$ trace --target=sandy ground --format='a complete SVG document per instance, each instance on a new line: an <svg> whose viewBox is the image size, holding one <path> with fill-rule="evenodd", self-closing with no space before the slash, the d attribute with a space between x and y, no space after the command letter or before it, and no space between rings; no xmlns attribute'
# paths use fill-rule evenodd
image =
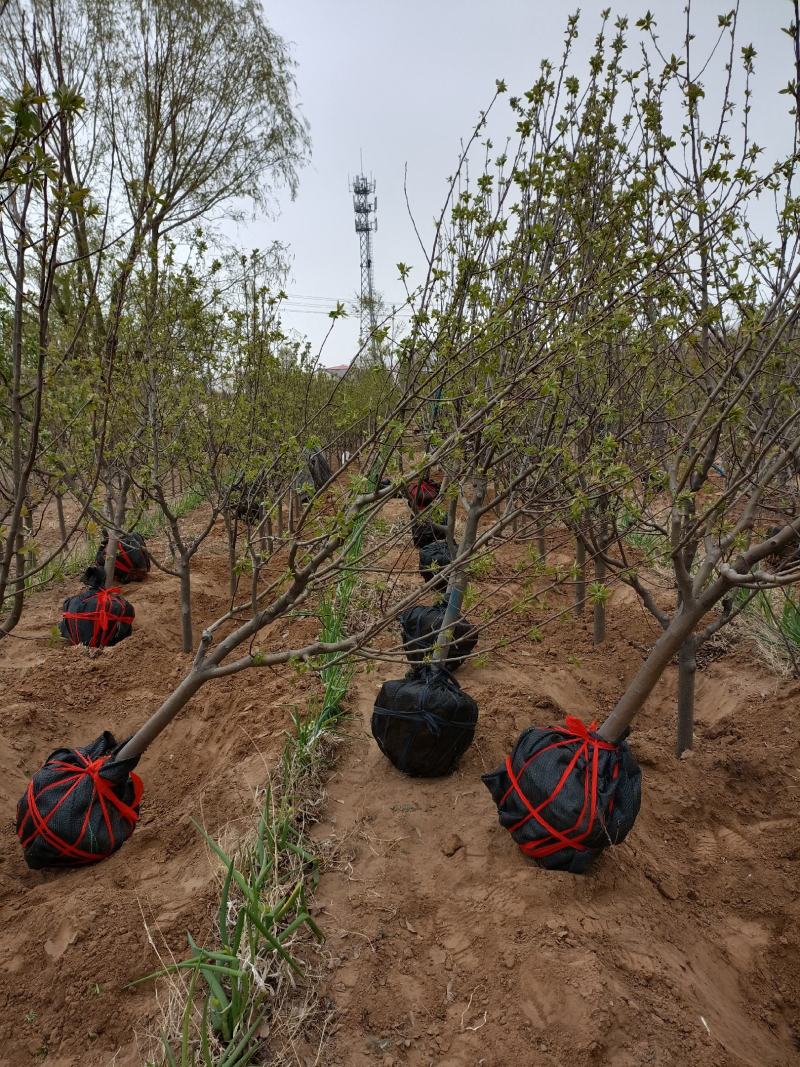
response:
<svg viewBox="0 0 800 1067"><path fill-rule="evenodd" d="M608 641L594 650L589 621L570 618L545 631L543 642L511 644L458 676L481 707L477 738L454 777L435 781L405 779L384 760L368 733L371 706L383 678L403 673L398 664L359 674L352 696L353 713L317 836L339 839L339 861L324 875L315 903L327 937L325 998L335 1011L330 1040L317 1061L320 1065L486 1065L662 1065L784 1067L800 1062L800 984L797 802L800 761L795 718L800 686L768 676L740 647L711 663L698 675L698 745L688 760L674 760L674 678L670 672L654 695L631 740L644 770L643 813L625 845L605 855L586 878L542 871L523 858L498 822L480 774L498 764L525 725L558 723L567 711L590 718L607 710L653 638L653 627L632 598L620 592L610 601ZM125 737L183 675L175 581L155 570L145 583L128 588L138 616L133 637L98 656L53 645L46 638L74 581L33 598L16 637L0 644L0 798L3 809L0 936L0 1066L144 1067L138 1035L159 1017L152 989L127 984L158 965L155 948L183 953L187 929L201 939L210 926L217 868L188 820L198 816L213 833L250 820L252 790L280 749L292 708L304 705L308 686L291 672L250 672L205 688L141 763L145 792L140 826L118 855L96 868L58 874L27 871L13 830L14 807L30 772L59 744L89 742L106 726ZM224 545L216 535L198 557L193 599L197 624L218 614L226 596ZM517 549L505 548L484 586L511 576ZM507 620L491 637L524 633L534 617ZM298 1065L310 1067L317 1055L311 1045L297 1050Z"/></svg>
<svg viewBox="0 0 800 1067"><path fill-rule="evenodd" d="M138 770L145 785L140 821L131 840L108 862L83 870L44 873L27 870L14 831L15 806L30 774L56 746L88 743L107 727L119 738L129 735L172 689L191 663L181 649L176 580L154 569L145 582L125 586L125 595L137 609L133 635L115 647L96 653L64 646L46 638L59 616L63 597L81 586L77 578L31 599L16 635L0 643L0 802L3 811L0 877L0 991L4 1008L0 1022L0 1066L28 1065L144 1067L141 1036L160 1020L151 985L129 989L127 983L158 968L158 954L185 956L187 930L201 940L209 930L219 868L189 820L194 817L215 834L253 826L253 789L282 748L292 709L302 710L311 683L290 672L255 671L207 685L144 758ZM218 532L198 555L192 594L196 626L218 616L226 606L227 573L222 535Z"/></svg>
<svg viewBox="0 0 800 1067"><path fill-rule="evenodd" d="M681 762L672 755L675 731L674 667L655 691L631 738L645 775L642 813L627 842L604 855L587 877L543 871L524 858L496 820L495 808L479 776L499 764L524 726L560 723L567 712L589 719L607 712L654 637L653 623L625 590L609 603L609 637L600 650L593 647L590 621L569 618L549 629L540 645L526 641L492 654L486 667L467 666L458 674L462 685L477 700L481 713L476 740L452 778L425 781L403 777L382 757L369 733L369 719L380 682L360 678L348 747L331 781L327 820L316 829L320 837L338 836L344 860L322 880L316 901L329 936L329 977L326 990L339 1024L323 1060L330 1065L502 1067L509 1064L695 1067L785 1067L800 1062L800 900L796 891L800 842L796 816L800 760L795 717L800 687L765 674L741 648L711 663L698 675L696 750ZM493 579L509 578L518 549L503 549ZM499 627L512 637L532 621L515 618Z"/></svg>

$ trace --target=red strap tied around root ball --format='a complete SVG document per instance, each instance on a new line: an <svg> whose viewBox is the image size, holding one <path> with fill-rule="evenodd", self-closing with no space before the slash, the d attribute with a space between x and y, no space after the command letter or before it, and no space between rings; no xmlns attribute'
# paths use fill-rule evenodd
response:
<svg viewBox="0 0 800 1067"><path fill-rule="evenodd" d="M93 631L88 647L104 647L110 639L116 624L133 624L134 615L111 613L111 604L118 603L123 605L125 603L119 595L122 590L118 587L94 590L92 595L97 597L95 610L83 612L63 612L63 618L67 621L73 643L81 643L75 620L90 620L93 624Z"/></svg>
<svg viewBox="0 0 800 1067"><path fill-rule="evenodd" d="M112 783L100 775L101 768L114 757L106 755L91 761L78 750L74 751L84 764L81 768L60 760L50 762L49 767L64 771L64 776L35 794L33 780L29 783L26 796L27 808L27 817L19 828L18 833L22 847L26 848L38 834L49 847L76 864L93 863L107 858L117 847L112 821L109 815L108 803L112 804L129 825L131 833L139 818L139 807L143 792L143 783L135 773L131 772L129 776L134 788L133 805L126 804L116 795ZM48 824L58 810L87 777L92 780L93 788L91 799L87 805L80 833L74 842L65 841L51 830ZM95 803L99 804L112 848L106 853L93 853L80 847L90 823L91 814ZM42 816L37 805L37 799L53 788L62 789L66 785L70 786L46 817ZM25 829L29 817L32 824L31 832L26 834Z"/></svg>
<svg viewBox="0 0 800 1067"><path fill-rule="evenodd" d="M438 494L439 489L439 485L424 478L417 482L413 481L408 483L407 492L409 500L418 508L423 509L431 504Z"/></svg>
<svg viewBox="0 0 800 1067"><path fill-rule="evenodd" d="M143 577L146 572L143 568L134 566L127 551L120 541L118 542L117 549L117 555L115 561L115 570L121 574L133 576L135 578Z"/></svg>
<svg viewBox="0 0 800 1067"><path fill-rule="evenodd" d="M564 734L564 739L542 749L527 760L515 776L510 755L506 759L506 770L512 785L501 800L502 804L514 790L529 813L508 830L513 833L531 819L535 820L547 834L546 838L519 846L524 854L534 859L548 856L566 847L585 852L586 847L582 842L593 832L596 816L599 754L600 750L615 751L617 746L592 736L598 725L594 720L588 727L576 716L566 716L566 727L553 727L552 731ZM520 786L520 779L532 762L543 753L556 748L568 748L574 746L575 750L553 791L542 803L534 807ZM572 826L562 831L552 827L543 814L560 792L582 758L586 760L586 773L584 777L584 800L580 814ZM614 771L614 778L618 773L618 765ZM584 829L579 829L585 821Z"/></svg>

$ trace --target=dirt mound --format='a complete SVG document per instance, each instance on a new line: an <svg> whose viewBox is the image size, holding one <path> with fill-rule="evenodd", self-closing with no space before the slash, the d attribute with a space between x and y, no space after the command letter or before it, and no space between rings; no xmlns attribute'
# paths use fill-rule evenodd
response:
<svg viewBox="0 0 800 1067"><path fill-rule="evenodd" d="M108 727L124 738L155 708L188 668L191 657L182 654L176 580L155 570L144 583L126 587L137 613L134 634L119 646L97 653L54 645L46 636L58 620L62 598L80 583L75 579L31 601L20 628L0 645L0 690L4 695L0 733L0 803L3 811L0 879L0 984L5 1008L0 1026L0 1066L13 1067L34 1064L142 1067L145 1059L136 1037L148 1024L158 1026L159 1009L150 986L128 989L129 982L159 967L157 954L185 956L187 930L201 940L209 929L219 869L189 820L194 817L213 833L253 827L253 786L265 779L265 767L280 751L292 709L303 707L310 683L289 673L251 672L207 685L139 764L145 788L140 822L131 840L112 859L96 867L64 873L40 873L27 870L14 831L14 808L31 772L61 743L87 743ZM216 536L198 557L193 599L196 626L220 614L225 607L226 571L222 539Z"/></svg>
<svg viewBox="0 0 800 1067"><path fill-rule="evenodd" d="M542 871L523 858L500 825L479 775L499 764L523 726L561 722L568 711L589 719L606 711L652 639L647 618L626 606L626 613L610 611L608 641L599 652L592 647L590 624L569 619L545 634L544 642L496 652L485 669L466 666L458 678L482 710L476 741L453 778L428 782L407 779L391 767L368 737L368 720L378 682L362 678L349 746L331 783L328 819L317 831L320 836L339 835L345 861L323 878L317 898L330 954L327 992L340 1022L325 1055L325 1064L353 1067L364 1064L504 1067L512 1063L562 1067L577 1062L615 1066L691 1064L695 1067L783 1067L800 1062L800 978L797 971L800 906L795 889L800 843L795 817L800 754L794 727L799 689L756 672L746 656L711 663L698 678L698 747L686 760L674 760L674 677L663 679L631 739L644 767L642 816L624 846L606 853L585 878Z"/></svg>

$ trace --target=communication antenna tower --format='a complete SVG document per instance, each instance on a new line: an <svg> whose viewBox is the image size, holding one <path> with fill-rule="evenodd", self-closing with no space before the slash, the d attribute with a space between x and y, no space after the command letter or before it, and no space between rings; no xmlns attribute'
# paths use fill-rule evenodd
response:
<svg viewBox="0 0 800 1067"><path fill-rule="evenodd" d="M377 199L375 195L376 185L375 180L361 173L352 180L351 187L355 216L355 229L360 242L361 289L360 316L360 343L362 347L367 338L374 335L377 325L374 289L372 241L372 234L377 231ZM374 338L372 344L374 350Z"/></svg>

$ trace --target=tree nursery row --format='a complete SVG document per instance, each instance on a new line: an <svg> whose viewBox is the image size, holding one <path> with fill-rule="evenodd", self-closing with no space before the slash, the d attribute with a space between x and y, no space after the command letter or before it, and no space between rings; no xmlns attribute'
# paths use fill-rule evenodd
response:
<svg viewBox="0 0 800 1067"><path fill-rule="evenodd" d="M289 261L283 247L240 251L220 241L207 220L295 188L310 142L296 103L292 57L251 0L196 0L191 18L173 1L10 0L0 4L0 376L0 642L13 642L38 591L68 582L59 640L98 649L124 641L136 623L136 591L154 568L175 577L184 659L173 689L129 738L54 737L16 812L20 843L32 868L82 866L106 859L129 838L147 801L147 751L203 687L248 671L299 669L319 674L337 663L379 663L372 733L392 765L410 776L447 776L471 743L479 709L455 675L470 659L489 651L500 608L487 608L473 582L505 544L519 546L518 584L505 612L533 611L530 643L555 622L541 587L569 588L573 613L592 612L595 645L603 648L610 592L625 585L657 625L657 636L599 724L578 708L562 723L531 721L501 767L483 777L501 820L525 855L544 867L579 873L634 827L643 788L636 758L636 718L669 665L678 662L676 755L692 748L696 670L701 650L767 591L790 590L800 579L800 384L797 22L787 27L788 139L785 153L769 160L750 123L757 57L738 40L736 14L720 16L718 45L705 61L725 72L721 99L707 98L689 33L678 56L663 52L652 15L633 25L605 13L586 69L575 69L578 16L568 18L563 57L543 63L527 93L510 98L502 81L455 161L445 203L427 240L423 269L398 264L411 324L399 339L381 322L340 381L320 369L326 355L289 332L281 319ZM331 641L320 631L297 648L283 641L275 622L318 610L324 596L353 574L375 589L370 615ZM195 564L221 530L227 554L227 610L199 629L192 612ZM385 582L380 562L400 549L419 552L419 573ZM491 140L493 117L509 108L516 135L499 149ZM570 563L549 558L544 536L562 532ZM399 497L409 505L402 521L386 521L387 507ZM331 313L332 337L345 307Z"/></svg>

